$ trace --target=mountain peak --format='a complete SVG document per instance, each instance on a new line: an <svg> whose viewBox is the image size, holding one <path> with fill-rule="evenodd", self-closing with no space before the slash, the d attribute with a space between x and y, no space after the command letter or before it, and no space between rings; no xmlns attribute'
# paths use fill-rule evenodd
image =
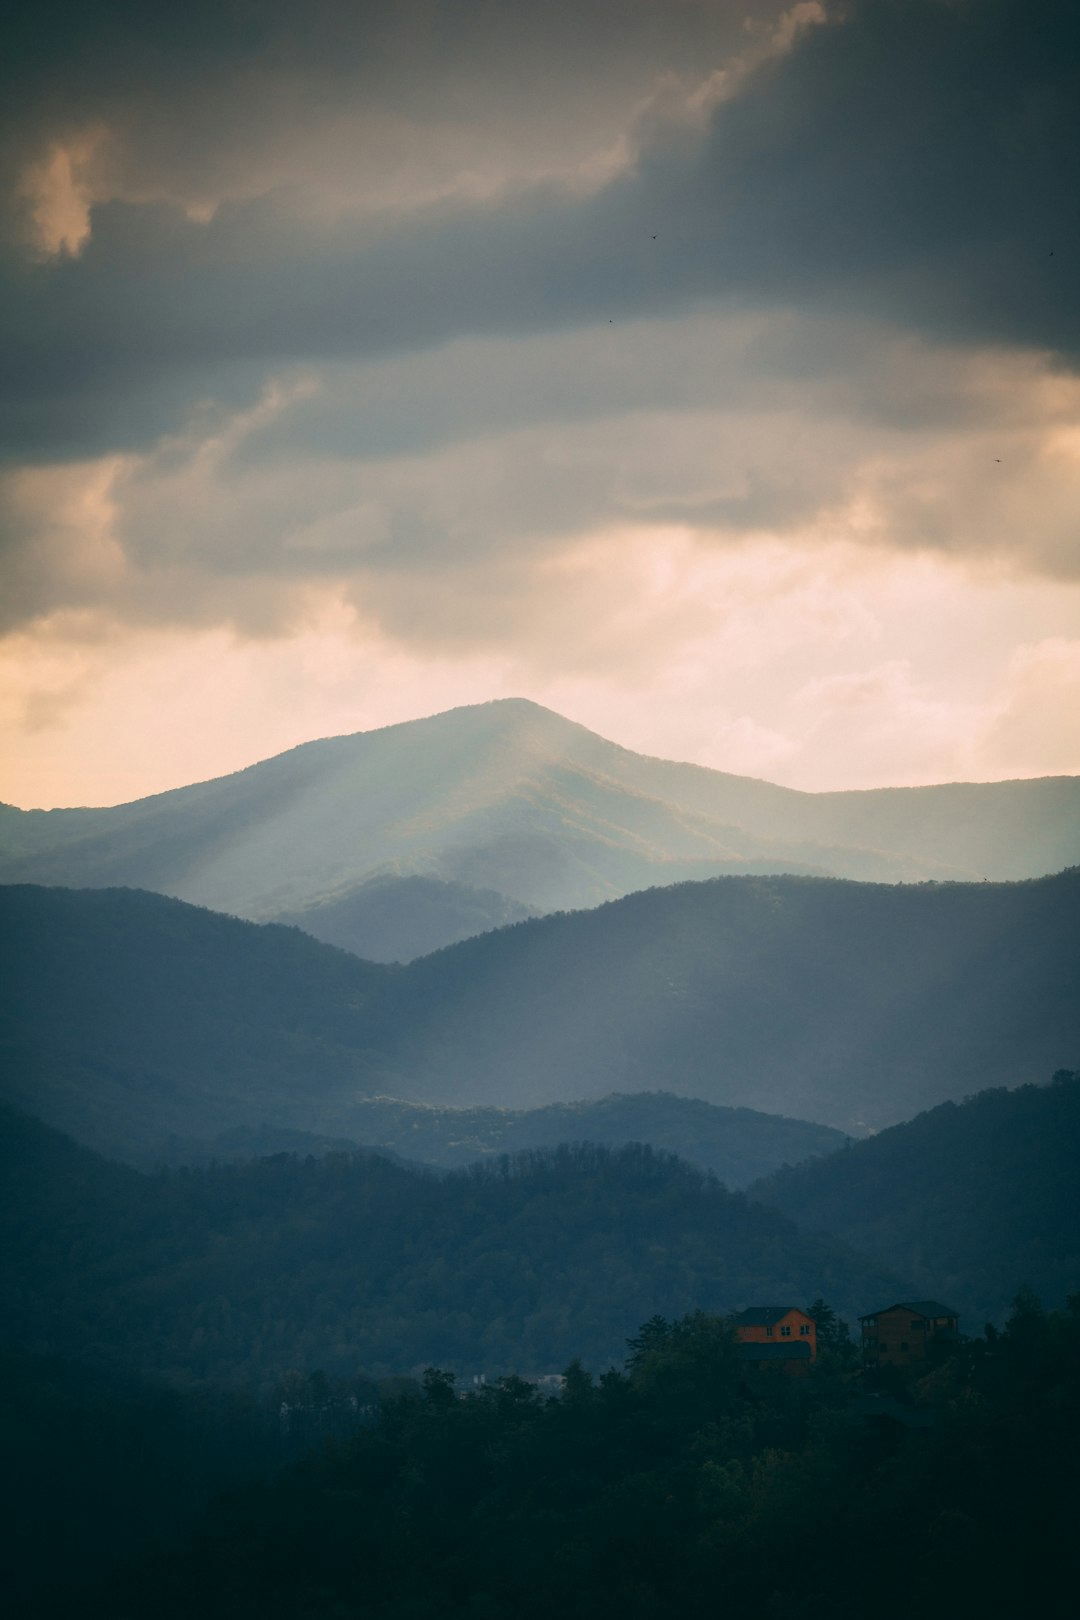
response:
<svg viewBox="0 0 1080 1620"><path fill-rule="evenodd" d="M527 909L545 911L586 907L642 888L732 873L816 873L886 881L1026 877L1058 869L1080 859L1080 779L974 786L959 795L949 787L816 795L632 752L528 698L513 695L373 730L315 740L227 776L110 809L10 813L0 816L0 881L146 888L260 921L341 901L376 874L423 877L496 894Z"/></svg>

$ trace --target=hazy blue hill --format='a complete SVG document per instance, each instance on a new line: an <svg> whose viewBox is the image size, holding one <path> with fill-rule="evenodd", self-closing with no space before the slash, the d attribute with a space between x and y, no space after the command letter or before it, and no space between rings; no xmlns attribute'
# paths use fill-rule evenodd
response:
<svg viewBox="0 0 1080 1620"><path fill-rule="evenodd" d="M741 1188L775 1168L838 1149L846 1138L827 1127L750 1110L719 1107L697 1099L656 1092L608 1096L593 1102L564 1102L533 1110L517 1111L491 1107L465 1108L413 1104L386 1097L357 1101L350 1116L357 1140L395 1150L407 1158L448 1167L459 1166L495 1155L569 1142L591 1142L620 1146L638 1141L669 1151L713 1173L729 1187Z"/></svg>
<svg viewBox="0 0 1080 1620"><path fill-rule="evenodd" d="M202 1135L268 1120L284 1127L330 1129L335 1097L351 1098L373 1068L365 1047L372 999L395 969L363 962L290 929L251 924L135 890L70 890L14 886L0 889L0 1045L3 1098L107 1150L121 1152L171 1134Z"/></svg>
<svg viewBox="0 0 1080 1620"><path fill-rule="evenodd" d="M492 1107L470 1108L411 1103L387 1097L354 1100L348 1110L352 1140L263 1126L258 1129L235 1128L209 1139L173 1138L128 1157L140 1165L199 1164L289 1152L324 1155L361 1146L404 1160L452 1169L506 1153L570 1142L591 1142L617 1146L640 1142L669 1151L712 1173L728 1187L741 1188L779 1168L838 1149L847 1138L829 1127L741 1108L724 1108L695 1099L660 1093L641 1093L633 1095L612 1095L593 1102L560 1103L534 1110L517 1111Z"/></svg>
<svg viewBox="0 0 1080 1620"><path fill-rule="evenodd" d="M1049 878L1015 884L877 885L807 878L726 878L637 894L595 910L541 919L470 941L412 964L389 989L401 1001L396 1062L415 1082L411 1096L518 1106L660 1087L699 1097L830 1124L860 1134L990 1084L1016 1083L1069 1064L1080 1044L1080 868Z"/></svg>
<svg viewBox="0 0 1080 1620"><path fill-rule="evenodd" d="M626 1339L648 1317L703 1308L724 1312L758 1300L828 1298L847 1311L900 1285L890 1274L837 1244L801 1234L787 1218L727 1191L701 1171L647 1148L549 1150L443 1176L408 1170L371 1155L300 1160L285 1155L244 1164L147 1176L107 1162L24 1117L6 1114L0 1134L0 1288L16 1310L22 1346L36 1355L77 1348L84 1362L186 1381L212 1378L263 1387L290 1367L336 1374L408 1372L434 1362L468 1371L558 1371L577 1353L597 1367L622 1358Z"/></svg>
<svg viewBox="0 0 1080 1620"><path fill-rule="evenodd" d="M384 874L349 888L344 894L277 916L277 921L300 928L325 943L344 948L370 961L405 962L489 930L528 919L535 911L495 891L419 875Z"/></svg>
<svg viewBox="0 0 1080 1620"><path fill-rule="evenodd" d="M728 872L820 872L874 880L1034 876L1080 861L1080 780L1073 778L854 793L807 794L716 771L642 757L528 701L505 699L371 732L312 742L232 775L110 809L26 811L0 806L0 881L142 887L260 921L333 902L379 874L415 875L487 890L538 911L587 906L648 886Z"/></svg>
<svg viewBox="0 0 1080 1620"><path fill-rule="evenodd" d="M1076 1176L1080 1157L1080 1075L1063 1070L1052 1085L988 1090L958 1105L949 1102L824 1159L780 1172L754 1186L752 1194L815 1230L828 1230L917 1282L920 1297L940 1297L967 1316L966 1328L979 1330L986 1319L999 1320L1022 1284L1030 1286L1050 1305L1080 1290L1080 1202Z"/></svg>
<svg viewBox="0 0 1080 1620"><path fill-rule="evenodd" d="M1080 870L1015 884L891 886L792 877L727 878L640 893L591 911L536 919L469 940L400 968L366 963L291 929L246 923L155 896L122 891L0 888L0 1023L4 1097L110 1152L263 1124L358 1139L356 1103L364 1097L521 1109L656 1090L818 1122L858 1135L993 1084L1014 1084L1071 1064L1080 1046L1080 878Z"/></svg>

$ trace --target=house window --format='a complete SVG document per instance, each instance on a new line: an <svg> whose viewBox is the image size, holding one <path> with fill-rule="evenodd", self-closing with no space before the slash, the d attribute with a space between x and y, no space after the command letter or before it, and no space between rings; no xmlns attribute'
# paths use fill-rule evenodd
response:
<svg viewBox="0 0 1080 1620"><path fill-rule="evenodd" d="M902 1353L907 1353L910 1349L910 1345L908 1341L901 1341L899 1348Z"/></svg>
<svg viewBox="0 0 1080 1620"><path fill-rule="evenodd" d="M773 1330L771 1326L766 1326L765 1331L767 1337L773 1337Z"/></svg>
<svg viewBox="0 0 1080 1620"><path fill-rule="evenodd" d="M911 1331L925 1331L925 1323L921 1320L913 1320L910 1325Z"/></svg>
<svg viewBox="0 0 1080 1620"><path fill-rule="evenodd" d="M876 1317L868 1317L864 1319L866 1329L872 1329L876 1328Z"/></svg>
<svg viewBox="0 0 1080 1620"><path fill-rule="evenodd" d="M782 1337L791 1337L791 1327L788 1325L782 1325L780 1331Z"/></svg>
<svg viewBox="0 0 1080 1620"><path fill-rule="evenodd" d="M811 1333L811 1326L808 1324L802 1324L800 1327L800 1336L809 1337Z"/></svg>

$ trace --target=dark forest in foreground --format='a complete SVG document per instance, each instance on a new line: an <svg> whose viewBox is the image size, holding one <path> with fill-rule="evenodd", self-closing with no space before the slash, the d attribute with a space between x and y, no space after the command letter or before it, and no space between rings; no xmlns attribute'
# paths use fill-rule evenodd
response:
<svg viewBox="0 0 1080 1620"><path fill-rule="evenodd" d="M594 1377L572 1363L561 1398L548 1398L513 1376L459 1400L449 1375L429 1369L420 1387L385 1400L355 1437L279 1475L215 1500L183 1544L129 1549L124 1568L80 1591L78 1565L49 1565L48 1578L68 1577L68 1591L36 1612L107 1619L216 1620L551 1620L649 1620L659 1613L711 1620L720 1612L826 1617L987 1616L992 1620L1037 1611L1051 1620L1072 1620L1080 1562L1075 1526L1080 1494L1075 1458L1080 1435L1080 1300L1046 1315L1033 1295L1023 1295L1003 1332L963 1343L920 1378L899 1379L875 1396L845 1344L827 1331L818 1366L804 1382L744 1371L725 1321L698 1313L673 1322L654 1317L631 1341L625 1369Z"/></svg>

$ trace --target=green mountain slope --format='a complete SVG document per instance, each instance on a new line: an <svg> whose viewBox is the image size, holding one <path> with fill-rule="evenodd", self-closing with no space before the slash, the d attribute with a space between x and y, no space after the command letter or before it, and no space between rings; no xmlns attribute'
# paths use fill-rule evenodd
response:
<svg viewBox="0 0 1080 1620"><path fill-rule="evenodd" d="M917 1282L920 1297L942 1297L978 1327L988 1318L998 1320L1021 1286L1027 1284L1051 1304L1080 1288L1080 1199L1077 1195L1077 1166L1080 1161L1080 1074L1061 1071L1051 1086L986 1091L959 1105L948 1103L827 1158L781 1172L753 1187L752 1194L813 1229L830 1231Z"/></svg>
<svg viewBox="0 0 1080 1620"><path fill-rule="evenodd" d="M109 809L32 811L0 807L0 880L83 886L135 885L261 921L345 898L372 877L420 875L489 890L538 910L588 906L646 886L729 872L819 871L866 879L1015 878L1041 874L1080 860L1080 781L1072 778L854 793L806 794L727 774L639 756L529 702L506 699L372 732L313 742L224 778Z"/></svg>
<svg viewBox="0 0 1080 1620"><path fill-rule="evenodd" d="M85 1362L187 1380L211 1378L259 1386L291 1367L337 1374L406 1372L434 1362L471 1371L558 1371L577 1352L597 1366L621 1358L625 1340L647 1317L699 1308L726 1311L759 1300L828 1298L847 1310L898 1285L888 1273L833 1243L802 1235L787 1218L748 1202L679 1160L644 1149L562 1148L440 1177L368 1155L301 1160L285 1156L207 1170L148 1176L108 1162L24 1117L6 1115L0 1137L0 1288L18 1306L16 1330L23 1345L37 1355L77 1346Z"/></svg>

